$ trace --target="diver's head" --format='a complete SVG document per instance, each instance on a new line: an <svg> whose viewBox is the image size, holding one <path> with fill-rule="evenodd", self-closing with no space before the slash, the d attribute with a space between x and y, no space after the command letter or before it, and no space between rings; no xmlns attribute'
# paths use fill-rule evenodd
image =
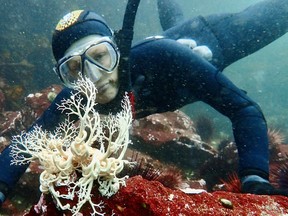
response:
<svg viewBox="0 0 288 216"><path fill-rule="evenodd" d="M57 25L53 35L52 42L53 53L57 63L54 69L57 73L65 85L73 88L73 84L78 78L79 74L89 78L94 82L98 90L97 98L97 102L102 103L107 103L114 99L118 92L119 87L118 82L118 67L120 55L117 47L113 39L113 31L108 26L102 17L93 12L78 10L79 11L74 11L64 16Z"/></svg>

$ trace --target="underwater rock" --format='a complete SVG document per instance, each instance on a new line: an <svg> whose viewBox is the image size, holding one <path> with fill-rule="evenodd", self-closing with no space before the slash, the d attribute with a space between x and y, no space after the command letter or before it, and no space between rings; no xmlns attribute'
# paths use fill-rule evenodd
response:
<svg viewBox="0 0 288 216"><path fill-rule="evenodd" d="M122 187L117 193L108 199L95 194L92 198L94 202L98 202L102 200L105 203L101 213L109 215L126 216L164 216L169 215L173 216L180 215L213 215L217 216L224 215L282 215L288 214L288 198L281 196L275 196L244 194L219 191L208 193L205 192L198 194L189 195L179 190L173 190L165 187L160 183L156 181L148 181L139 176L128 178L126 187ZM57 210L51 197L45 196L40 199L39 203L31 208L30 212L24 216L29 216L68 215L66 211L61 211ZM84 215L90 215L91 209L87 206L82 208L81 213ZM66 201L73 205L73 201Z"/></svg>
<svg viewBox="0 0 288 216"><path fill-rule="evenodd" d="M0 136L0 151L2 152L5 147L9 145L10 141L11 140L3 136Z"/></svg>
<svg viewBox="0 0 288 216"><path fill-rule="evenodd" d="M141 119L134 121L131 136L133 143L132 147L150 154L161 160L170 162L183 166L181 167L197 168L207 160L214 157L217 151L211 146L202 141L200 137L196 132L193 122L187 115L180 111L176 111L174 112L169 112L151 115Z"/></svg>
<svg viewBox="0 0 288 216"><path fill-rule="evenodd" d="M44 111L50 105L52 97L60 92L62 88L57 85L53 85L37 93L28 95L25 99L26 103L24 104L26 105L21 107L21 110L15 111L2 111L0 114L1 119L0 120L0 136L9 136L17 134L27 129ZM1 101L1 93L0 95L0 103ZM0 109L1 111L1 106Z"/></svg>
<svg viewBox="0 0 288 216"><path fill-rule="evenodd" d="M35 68L33 64L29 63L28 61L24 59L19 62L12 62L8 61L2 62L0 60L0 77L1 77L7 81L7 87L10 88L4 91L9 91L5 94L11 95L15 98L19 97L26 94L26 90L30 90L33 89L33 73L35 72Z"/></svg>
<svg viewBox="0 0 288 216"><path fill-rule="evenodd" d="M32 94L30 94L25 98L26 104L31 110L34 114L36 118L38 117L47 109L51 102L62 89L63 88L59 85L52 85L44 89L39 92Z"/></svg>
<svg viewBox="0 0 288 216"><path fill-rule="evenodd" d="M0 112L4 111L5 105L5 96L2 90L0 88Z"/></svg>
<svg viewBox="0 0 288 216"><path fill-rule="evenodd" d="M20 68L24 68L33 69L34 67L34 65L30 63L25 59L21 61L16 63L10 63L4 62L6 63L0 63L1 70L4 70L11 67L15 67L15 68L19 67ZM7 68L5 68L6 66Z"/></svg>
<svg viewBox="0 0 288 216"><path fill-rule="evenodd" d="M3 136L10 136L13 134L19 133L21 131L25 129L23 125L23 116L21 112L19 111L6 111L1 113L0 114L1 118L0 119L0 135Z"/></svg>
<svg viewBox="0 0 288 216"><path fill-rule="evenodd" d="M227 180L227 178L237 170L238 166L238 151L235 142L229 142L223 141L218 147L218 152L216 156L212 158L210 158L204 163L200 166L198 171L200 176L205 180L207 184L207 188L209 191L212 190L215 185L215 184L219 184L222 180Z"/></svg>

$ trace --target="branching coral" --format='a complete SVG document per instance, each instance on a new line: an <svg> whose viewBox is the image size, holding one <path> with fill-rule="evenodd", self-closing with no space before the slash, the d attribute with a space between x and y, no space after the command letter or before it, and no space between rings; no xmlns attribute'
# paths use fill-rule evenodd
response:
<svg viewBox="0 0 288 216"><path fill-rule="evenodd" d="M77 81L76 86L77 93L75 93L68 99L63 100L61 105L57 106L61 111L67 113L67 117L66 121L59 125L54 132L49 132L44 130L40 127L36 126L33 131L14 137L14 144L10 147L12 148L13 164L23 164L38 159L45 169L40 176L40 190L44 193L51 193L57 202L58 206L63 210L69 209L75 215L79 212L82 206L88 201L93 209L93 215L102 215L101 211L102 203L94 204L91 199L91 192L96 179L99 185L99 192L104 196L109 197L114 194L119 190L120 186L125 185L126 176L118 179L117 175L122 171L124 164L129 162L123 159L127 147L130 142L129 137L129 130L132 120L131 110L128 96L125 96L122 102L122 106L123 110L116 115L109 115L100 119L99 113L95 110L97 89L89 79L82 78ZM76 207L68 204L62 204L61 200L66 199L74 200L76 196L78 200ZM65 194L60 194L56 187L62 185L68 185L68 192ZM69 115L76 115L79 119L79 124L75 124L69 120ZM85 103L83 98L86 97Z"/></svg>

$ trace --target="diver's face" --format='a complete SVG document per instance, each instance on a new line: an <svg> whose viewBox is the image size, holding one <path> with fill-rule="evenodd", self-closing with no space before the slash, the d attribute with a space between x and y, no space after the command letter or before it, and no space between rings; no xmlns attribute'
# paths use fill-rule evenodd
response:
<svg viewBox="0 0 288 216"><path fill-rule="evenodd" d="M103 104L107 103L113 100L116 96L118 92L119 88L118 69L118 67L117 67L110 73L105 73L101 72L101 75L99 80L95 82L95 85L98 91L97 97L96 100L98 103Z"/></svg>
<svg viewBox="0 0 288 216"><path fill-rule="evenodd" d="M96 35L91 35L86 37L85 37L72 44L66 52L64 57L58 61L57 70L58 68L58 73L66 86L73 88L73 84L79 77L79 73L87 77L93 81L98 91L96 102L104 104L109 102L115 98L119 90L118 73L119 54L115 45L109 38Z"/></svg>

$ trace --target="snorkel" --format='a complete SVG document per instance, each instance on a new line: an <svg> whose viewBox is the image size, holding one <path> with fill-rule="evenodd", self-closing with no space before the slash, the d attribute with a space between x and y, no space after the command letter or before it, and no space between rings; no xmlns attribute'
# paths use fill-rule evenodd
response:
<svg viewBox="0 0 288 216"><path fill-rule="evenodd" d="M120 85L118 94L112 103L118 103L118 105L127 91L129 97L132 108L133 118L135 117L135 96L133 92L131 81L131 75L130 70L129 57L133 39L134 33L134 26L136 15L140 1L141 0L128 0L124 16L122 27L119 31L115 33L115 40L118 47L120 51L119 76Z"/></svg>
<svg viewBox="0 0 288 216"><path fill-rule="evenodd" d="M101 108L101 113L106 114L112 113L117 113L118 110L121 110L121 102L126 93L128 94L131 106L131 109L133 114L133 118L135 118L135 97L132 86L131 82L130 65L129 58L134 32L134 26L136 15L140 1L141 0L128 0L125 12L123 21L122 28L114 33L114 38L120 52L120 57L118 70L119 72L119 83L120 83L118 92L115 98L110 102L106 104L98 104L97 107Z"/></svg>

